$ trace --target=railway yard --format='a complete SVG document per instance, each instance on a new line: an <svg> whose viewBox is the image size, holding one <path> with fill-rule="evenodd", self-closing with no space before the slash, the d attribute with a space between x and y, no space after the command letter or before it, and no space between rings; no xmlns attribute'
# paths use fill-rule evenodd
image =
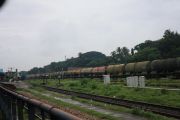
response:
<svg viewBox="0 0 180 120"><path fill-rule="evenodd" d="M32 74L27 74L24 79L18 78L18 72L13 73L9 72L5 74L2 77L6 82L1 81L0 92L1 96L0 101L1 112L0 117L6 116L2 119L25 120L23 119L34 120L38 119L43 120L49 119L54 120L64 119L65 120L74 119L97 120L101 119L110 120L169 120L180 119L180 81L179 77L180 65L180 57L177 58L171 58L158 60L138 62L132 63L112 65L96 67L78 68L63 71Z"/></svg>
<svg viewBox="0 0 180 120"><path fill-rule="evenodd" d="M144 0L140 1L134 0L67 0L0 0L0 18L1 22L0 27L1 31L0 38L0 116L0 120L180 120L180 29L179 25L180 15L180 0Z"/></svg>
<svg viewBox="0 0 180 120"><path fill-rule="evenodd" d="M23 99L26 104L25 107L27 111L29 120L33 120L37 115L39 119L51 118L52 119L59 119L62 117L81 119L108 119L117 120L121 119L128 120L167 120L180 119L180 82L179 78L180 68L180 57L175 58L159 59L158 60L137 62L131 63L111 65L95 67L88 67L76 68L59 71L31 74L27 74L24 81L17 82L17 75L11 83L2 83L6 88L11 89L17 87L16 92L29 98L31 102ZM39 110L37 110L42 103L47 103L51 106L48 110L45 106ZM19 102L17 97L16 103L12 102L10 108L10 113L17 110L12 105ZM66 112L65 113L59 112L54 112L54 107ZM34 108L31 107L40 102L32 102L37 100L42 101ZM41 113L36 112L41 110ZM7 96L2 93L2 95Z"/></svg>
<svg viewBox="0 0 180 120"><path fill-rule="evenodd" d="M17 92L31 98L37 99L43 102L59 108L62 110L72 114L81 119L95 120L96 119L108 119L117 120L121 119L128 120L172 120L180 118L179 114L180 102L179 104L180 97L179 84L179 80L163 79L156 80L156 79L146 81L147 88L130 88L126 86L123 79L117 79L109 85L105 85L101 79L97 78L92 79L88 78L80 78L76 79L68 79L60 80L60 85L58 79L47 79L45 85L44 80L40 79L36 79L28 80L21 82L17 82L13 83L17 88ZM87 96L89 95L97 95L95 96ZM177 84L175 86L171 84ZM115 100L119 98L119 101ZM148 106L144 104L148 104ZM175 89L177 90L170 90Z"/></svg>

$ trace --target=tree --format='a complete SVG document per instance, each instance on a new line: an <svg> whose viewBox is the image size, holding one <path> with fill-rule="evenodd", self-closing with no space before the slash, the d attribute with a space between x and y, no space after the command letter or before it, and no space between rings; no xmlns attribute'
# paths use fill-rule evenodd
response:
<svg viewBox="0 0 180 120"><path fill-rule="evenodd" d="M134 54L134 50L135 49L131 48L131 53L132 57Z"/></svg>
<svg viewBox="0 0 180 120"><path fill-rule="evenodd" d="M163 38L158 41L159 43L158 48L162 57L163 58L176 57L180 55L180 54L179 52L175 52L180 48L180 34L176 33L178 32L169 31L171 30L166 30L164 33Z"/></svg>
<svg viewBox="0 0 180 120"><path fill-rule="evenodd" d="M134 54L133 58L134 62L144 61L148 60L152 61L151 60L159 59L160 57L160 53L157 48L153 48L147 47L142 50Z"/></svg>
<svg viewBox="0 0 180 120"><path fill-rule="evenodd" d="M127 63L128 60L130 56L129 49L127 47L123 47L123 48L118 47L115 51L111 52L111 56L114 63Z"/></svg>
<svg viewBox="0 0 180 120"><path fill-rule="evenodd" d="M110 59L111 63L117 63L116 55L116 51L112 51L114 52L111 52L111 58ZM112 61L111 62L111 60L112 60Z"/></svg>
<svg viewBox="0 0 180 120"><path fill-rule="evenodd" d="M82 55L82 53L80 51L78 54L78 57L81 57Z"/></svg>

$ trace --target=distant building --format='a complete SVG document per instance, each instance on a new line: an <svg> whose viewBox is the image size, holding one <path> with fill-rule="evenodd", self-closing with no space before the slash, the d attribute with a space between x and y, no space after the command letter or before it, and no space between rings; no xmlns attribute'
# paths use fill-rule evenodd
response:
<svg viewBox="0 0 180 120"><path fill-rule="evenodd" d="M0 69L0 73L3 73L3 69L1 67Z"/></svg>
<svg viewBox="0 0 180 120"><path fill-rule="evenodd" d="M3 73L3 69L0 68L0 81L4 79L5 74Z"/></svg>

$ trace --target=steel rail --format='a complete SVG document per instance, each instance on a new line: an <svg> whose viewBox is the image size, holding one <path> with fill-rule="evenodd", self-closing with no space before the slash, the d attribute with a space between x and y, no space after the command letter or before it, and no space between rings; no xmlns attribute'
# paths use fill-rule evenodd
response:
<svg viewBox="0 0 180 120"><path fill-rule="evenodd" d="M63 94L69 95L81 98L88 99L100 102L102 102L115 105L122 106L130 108L137 108L141 109L145 111L149 111L155 113L170 117L172 117L180 119L180 108L173 107L160 105L154 104L143 102L128 100L123 99L115 98L104 96L90 94L79 92L72 91L68 90L61 89L53 87L45 86L41 86L44 88L50 91L57 92Z"/></svg>

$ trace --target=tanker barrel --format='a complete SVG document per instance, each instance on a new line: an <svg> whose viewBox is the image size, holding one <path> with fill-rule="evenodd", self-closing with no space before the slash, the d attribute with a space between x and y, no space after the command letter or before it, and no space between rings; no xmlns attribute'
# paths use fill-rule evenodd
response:
<svg viewBox="0 0 180 120"><path fill-rule="evenodd" d="M127 65L126 63L125 70L126 74L134 73L135 71L134 72L135 68L135 64L137 63L128 63Z"/></svg>
<svg viewBox="0 0 180 120"><path fill-rule="evenodd" d="M117 65L109 65L107 68L107 73L118 75L122 75L124 73L125 69L125 64L119 64Z"/></svg>
<svg viewBox="0 0 180 120"><path fill-rule="evenodd" d="M138 73L147 72L147 73L151 71L151 62L149 61L145 61L141 62L137 62L135 66L135 72Z"/></svg>
<svg viewBox="0 0 180 120"><path fill-rule="evenodd" d="M166 70L166 63L164 59L160 59L162 60L156 60L152 61L151 66L152 72L162 72Z"/></svg>
<svg viewBox="0 0 180 120"><path fill-rule="evenodd" d="M177 66L176 70L178 70L179 72L180 68L180 57L178 57L177 59L176 57L176 62Z"/></svg>
<svg viewBox="0 0 180 120"><path fill-rule="evenodd" d="M165 60L165 71L170 72L172 72L176 70L177 68L177 63L175 58L169 58Z"/></svg>

